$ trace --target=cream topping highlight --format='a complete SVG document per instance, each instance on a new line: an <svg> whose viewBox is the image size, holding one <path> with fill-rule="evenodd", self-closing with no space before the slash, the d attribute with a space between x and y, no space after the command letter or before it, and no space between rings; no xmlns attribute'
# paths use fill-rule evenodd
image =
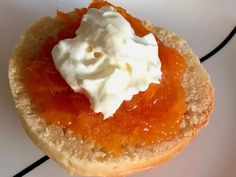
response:
<svg viewBox="0 0 236 177"><path fill-rule="evenodd" d="M138 37L127 20L112 7L106 6L99 9L92 8L83 16L80 27L77 29L75 38L62 40L52 49L52 54L55 65L57 69L65 80L74 91L83 93L87 95L90 101L92 109L97 113L100 112L107 118L113 115L120 106L124 100L130 100L136 94L141 91L145 91L148 87L150 83L159 83L162 74L160 61L158 57L158 45L152 32L142 37Z"/></svg>

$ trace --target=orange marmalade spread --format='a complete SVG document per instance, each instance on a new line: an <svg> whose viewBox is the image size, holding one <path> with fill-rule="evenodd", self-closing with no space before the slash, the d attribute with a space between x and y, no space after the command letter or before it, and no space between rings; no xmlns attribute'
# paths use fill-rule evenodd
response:
<svg viewBox="0 0 236 177"><path fill-rule="evenodd" d="M24 74L24 81L27 92L35 108L47 124L52 124L62 127L65 131L71 130L82 139L95 141L101 147L102 151L117 155L121 154L124 148L128 146L138 147L147 146L171 140L177 137L181 132L180 127L180 123L186 110L184 90L181 85L181 81L186 67L184 59L175 49L166 47L160 42L158 42L159 57L162 65L162 78L159 84L151 84L145 92L141 92L136 95L129 101L124 101L120 107L113 116L107 119L103 119L102 113L95 113L91 110L88 98L84 95L79 93L75 93L67 84L56 69L53 62L51 54L51 50L60 40L75 37L75 31L80 25L81 19L88 9L83 9L75 9L73 18L68 14L58 11L57 16L64 21L64 26L60 30L56 36L49 37L42 45L38 55L26 63ZM126 13L124 9L112 5L120 14L124 16L131 25L137 35L142 36L150 32L149 30L144 27L141 21ZM105 5L111 5L103 1L95 1L87 8L99 8Z"/></svg>

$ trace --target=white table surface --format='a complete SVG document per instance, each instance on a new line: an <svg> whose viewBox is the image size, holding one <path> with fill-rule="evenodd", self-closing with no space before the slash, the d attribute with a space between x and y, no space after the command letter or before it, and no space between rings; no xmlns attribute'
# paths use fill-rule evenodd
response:
<svg viewBox="0 0 236 177"><path fill-rule="evenodd" d="M216 90L216 97L215 110L209 125L199 135L185 150L174 159L158 168L134 175L134 177L219 177L225 176L230 177L236 177L236 84L235 80L236 74L236 36L234 36L225 47L203 63L210 74ZM85 0L43 0L39 1L33 0L1 0L0 3L0 104L0 177L12 176L25 168L40 158L45 155L28 139L20 123L18 114L14 107L13 101L11 95L7 76L8 62L15 45L19 40L20 34L24 31L27 26L43 16L49 15L53 16L57 8L66 11L72 10L75 7L86 7L89 1ZM169 29L178 33L187 40L195 53L200 57L204 56L221 43L224 39L236 25L236 0L196 0L192 1L186 0L181 0L177 1L173 0L112 0L111 2L122 6L133 15L143 19L149 20L158 25ZM28 177L41 177L48 176L67 177L68 173L51 160L48 160L27 174Z"/></svg>

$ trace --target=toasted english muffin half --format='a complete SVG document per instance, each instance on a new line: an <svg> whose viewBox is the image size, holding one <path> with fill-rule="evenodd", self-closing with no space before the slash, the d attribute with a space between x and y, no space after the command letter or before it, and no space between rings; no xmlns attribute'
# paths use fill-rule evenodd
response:
<svg viewBox="0 0 236 177"><path fill-rule="evenodd" d="M126 147L126 149L120 156L116 157L110 155L100 150L99 146L93 141L83 140L77 136L71 131L64 132L62 127L53 125L47 125L34 108L24 86L23 77L24 64L29 58L33 58L37 53L42 43L50 36L56 35L59 30L63 27L63 23L57 18L45 17L40 20L29 27L23 35L21 41L16 48L10 60L9 67L9 77L10 85L16 107L21 115L21 120L27 133L32 140L43 152L56 161L63 167L69 171L71 175L98 176L112 176L127 175L154 167L159 165L173 157L187 145L197 135L201 128L207 125L210 116L213 110L214 100L214 90L209 77L206 71L200 63L198 58L190 49L185 40L174 33L154 25L150 23L144 22L145 27L152 31L154 35L158 37L163 44L169 47L175 48L184 58L187 66L182 83L185 93L185 100L187 109L180 127L184 133L180 134L177 138L170 141L156 144L152 146L137 148Z"/></svg>

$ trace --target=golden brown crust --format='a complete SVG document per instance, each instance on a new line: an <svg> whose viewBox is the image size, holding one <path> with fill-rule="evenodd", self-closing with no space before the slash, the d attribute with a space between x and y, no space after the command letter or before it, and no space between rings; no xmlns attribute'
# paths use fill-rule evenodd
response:
<svg viewBox="0 0 236 177"><path fill-rule="evenodd" d="M136 149L128 148L121 157L113 157L101 151L97 145L93 142L83 141L71 132L64 134L61 128L52 125L48 126L45 124L34 109L27 94L24 90L24 86L22 82L22 65L26 60L35 56L39 46L46 37L50 35L56 34L62 25L59 19L53 19L49 17L45 17L30 27L22 37L22 41L17 47L10 61L9 68L9 79L12 92L17 108L20 113L22 122L27 133L35 144L51 158L57 161L62 166L68 170L72 175L101 176L108 176L125 175L154 167L168 160L184 148L195 136L203 126L207 124L210 115L213 110L214 98L214 91L208 75L200 63L198 59L187 45L186 42L175 34L162 29L147 23L145 24L165 45L176 48L186 59L187 67L182 84L185 90L186 95L187 111L184 120L181 124L184 133L174 140L170 142L166 142L155 146Z"/></svg>

